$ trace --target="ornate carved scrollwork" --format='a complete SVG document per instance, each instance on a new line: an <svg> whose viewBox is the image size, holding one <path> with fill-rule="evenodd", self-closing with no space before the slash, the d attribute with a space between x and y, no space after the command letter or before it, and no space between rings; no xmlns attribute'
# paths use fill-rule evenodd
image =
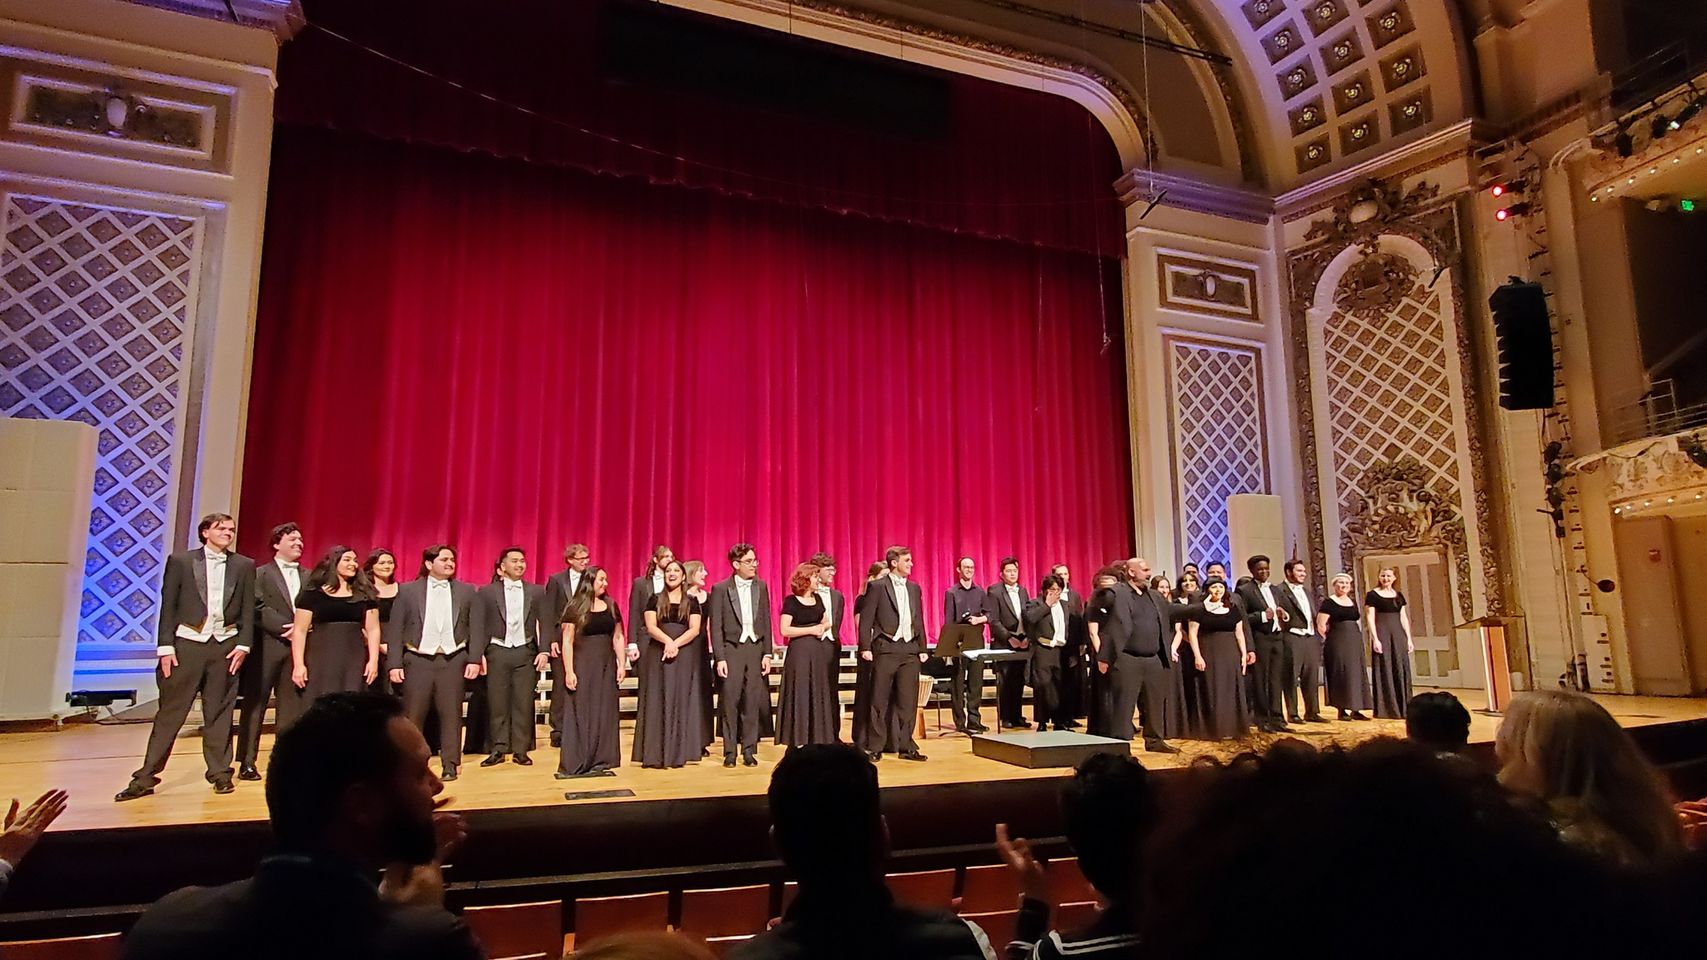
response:
<svg viewBox="0 0 1707 960"><path fill-rule="evenodd" d="M1341 309L1364 322L1376 323L1399 306L1417 282L1418 271L1408 258L1395 254L1367 250L1359 261L1351 266L1340 278L1335 294L1335 303Z"/></svg>
<svg viewBox="0 0 1707 960"><path fill-rule="evenodd" d="M1412 549L1419 547L1440 546L1462 549L1464 541L1464 520L1453 505L1454 495L1437 480L1431 484L1431 471L1414 457L1404 456L1394 460L1377 461L1365 469L1355 484L1356 501L1351 515L1344 521L1341 538L1342 554L1351 557L1370 552Z"/></svg>

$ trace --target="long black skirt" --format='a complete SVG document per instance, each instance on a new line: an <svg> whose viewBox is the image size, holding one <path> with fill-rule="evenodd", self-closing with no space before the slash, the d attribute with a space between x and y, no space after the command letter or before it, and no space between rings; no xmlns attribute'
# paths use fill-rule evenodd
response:
<svg viewBox="0 0 1707 960"><path fill-rule="evenodd" d="M788 644L783 669L775 742L780 745L794 746L836 742L839 734L839 705L836 685L831 681L839 652L839 644L816 637L795 637Z"/></svg>
<svg viewBox="0 0 1707 960"><path fill-rule="evenodd" d="M1324 661L1326 677L1326 703L1340 710L1350 711L1371 709L1373 705L1365 654L1365 644L1362 631L1357 621L1331 621L1324 645Z"/></svg>
<svg viewBox="0 0 1707 960"><path fill-rule="evenodd" d="M620 765L619 718L619 693L615 672L616 664L611 635L577 635L573 645L573 671L577 680L577 688L566 692L562 699L561 744L559 772L571 776L613 769Z"/></svg>
<svg viewBox="0 0 1707 960"><path fill-rule="evenodd" d="M1411 658L1400 613L1377 612L1375 616L1376 639L1381 642L1382 652L1372 654L1372 671L1375 716L1383 718L1400 719L1405 718L1412 691Z"/></svg>
<svg viewBox="0 0 1707 960"><path fill-rule="evenodd" d="M307 685L299 690L292 683L290 692L280 698L277 728L280 732L292 725L318 697L331 693L357 691L365 688L364 671L367 653L361 622L331 622L313 624L307 635L304 659L308 672ZM284 668L288 674L291 668L288 661Z"/></svg>
<svg viewBox="0 0 1707 960"><path fill-rule="evenodd" d="M1233 632L1200 633L1199 643L1206 666L1202 688L1205 702L1203 737L1207 739L1236 739L1246 736L1251 723L1237 635Z"/></svg>
<svg viewBox="0 0 1707 960"><path fill-rule="evenodd" d="M664 660L662 645L648 636L641 647L639 666L641 675L636 736L632 758L646 767L681 767L700 758L705 745L703 738L704 712L701 662L705 659L703 634L681 648L673 659ZM674 640L687 632L687 624L665 622L660 629Z"/></svg>

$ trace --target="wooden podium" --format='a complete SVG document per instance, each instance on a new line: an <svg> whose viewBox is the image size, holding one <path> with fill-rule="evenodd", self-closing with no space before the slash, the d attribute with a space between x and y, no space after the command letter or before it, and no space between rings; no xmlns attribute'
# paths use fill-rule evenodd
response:
<svg viewBox="0 0 1707 960"><path fill-rule="evenodd" d="M1481 639L1484 687L1487 697L1487 707L1484 713L1500 716L1513 697L1507 642L1507 627L1512 622L1510 618L1486 616L1457 625L1457 629L1476 629Z"/></svg>

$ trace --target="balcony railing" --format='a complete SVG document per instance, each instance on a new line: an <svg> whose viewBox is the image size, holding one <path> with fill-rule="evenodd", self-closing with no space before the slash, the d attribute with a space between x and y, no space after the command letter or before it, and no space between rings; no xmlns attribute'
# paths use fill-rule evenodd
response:
<svg viewBox="0 0 1707 960"><path fill-rule="evenodd" d="M1670 379L1656 380L1645 393L1612 409L1607 437L1608 447L1654 436L1661 436L1707 428L1707 401L1682 404L1678 402L1675 382Z"/></svg>

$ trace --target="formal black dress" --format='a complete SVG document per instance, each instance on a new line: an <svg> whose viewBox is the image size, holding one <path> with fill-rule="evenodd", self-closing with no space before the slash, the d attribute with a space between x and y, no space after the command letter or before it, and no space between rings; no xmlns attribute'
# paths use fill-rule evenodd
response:
<svg viewBox="0 0 1707 960"><path fill-rule="evenodd" d="M311 620L305 639L304 661L308 672L307 683L287 712L290 716L280 718L277 726L281 731L291 725L318 697L335 692L359 691L365 687L364 670L368 656L363 628L367 611L377 609L376 600L331 596L319 589L303 591L296 600L297 608L310 612Z"/></svg>
<svg viewBox="0 0 1707 960"><path fill-rule="evenodd" d="M874 664L861 657L857 644L854 651L855 669L855 683L852 708L851 742L864 748L869 722L869 708ZM863 589L854 604L857 634L862 627L858 626L866 598L866 593Z"/></svg>
<svg viewBox="0 0 1707 960"><path fill-rule="evenodd" d="M1207 739L1235 739L1245 736L1252 722L1242 670L1242 662L1236 630L1243 617L1242 607L1228 601L1219 614L1204 606L1195 614L1199 624L1199 646L1206 664L1202 689L1202 729L1200 735Z"/></svg>
<svg viewBox="0 0 1707 960"><path fill-rule="evenodd" d="M563 698L559 774L574 776L614 769L620 765L619 719L619 690L615 676L616 662L612 644L616 627L621 623L621 613L607 596L607 610L588 612L586 623L574 632L572 648L572 671L577 679L577 689L569 691Z"/></svg>
<svg viewBox="0 0 1707 960"><path fill-rule="evenodd" d="M706 625L702 619L702 634L694 652L702 679L700 686L701 718L701 746L700 757L708 756L710 746L717 738L717 706L716 697L719 685L705 632ZM702 612L705 598L694 597L696 603L700 603Z"/></svg>
<svg viewBox="0 0 1707 960"><path fill-rule="evenodd" d="M1185 739L1208 739L1208 712L1207 673L1196 666L1189 643L1189 630L1192 623L1201 623L1203 611L1200 597L1189 595L1177 597L1170 618L1185 631L1180 648L1180 659L1176 666L1176 693L1183 732L1179 736ZM1204 636L1200 633L1199 644L1201 649Z"/></svg>
<svg viewBox="0 0 1707 960"><path fill-rule="evenodd" d="M1190 674L1196 672L1186 630L1187 606L1170 598L1166 611L1169 615L1170 631L1164 638L1164 644L1169 650L1168 657L1173 658L1174 627L1179 629L1178 661L1172 664L1172 687L1161 723L1161 731L1164 739L1175 739L1189 737L1189 729L1187 721L1186 697L1191 684Z"/></svg>
<svg viewBox="0 0 1707 960"><path fill-rule="evenodd" d="M839 650L839 642L818 636L798 636L788 640L779 699L776 744L791 746L836 742L838 738L839 710L836 688L830 681ZM789 596L782 603L781 614L790 616L794 627L820 626L824 623L826 611L821 598L809 606L796 596Z"/></svg>
<svg viewBox="0 0 1707 960"><path fill-rule="evenodd" d="M1375 715L1380 718L1401 719L1405 717L1412 690L1411 659L1401 613L1407 602L1402 593L1395 590L1395 596L1388 598L1371 589L1366 596L1365 603L1375 611L1375 640L1380 642L1383 651L1372 653L1372 678Z"/></svg>
<svg viewBox="0 0 1707 960"><path fill-rule="evenodd" d="M640 655L637 665L639 676L638 716L632 758L645 767L679 767L700 759L705 748L703 663L706 659L704 628L671 659L665 661L663 645L649 634L637 635ZM687 595L683 604L658 616L658 629L673 640L688 632L690 618L702 615L699 601Z"/></svg>
<svg viewBox="0 0 1707 960"><path fill-rule="evenodd" d="M1326 678L1326 702L1341 711L1355 711L1371 709L1373 705L1365 652L1365 643L1360 623L1362 612L1354 599L1342 604L1329 596L1318 599L1317 611L1328 614L1329 622L1324 644L1324 662Z"/></svg>
<svg viewBox="0 0 1707 960"><path fill-rule="evenodd" d="M380 668L373 684L369 685L369 691L390 694L394 693L389 678L389 671L385 669L385 656L382 650ZM376 601L382 640L385 635L385 626L389 620L396 596L387 597L378 597ZM437 729L431 726L427 729Z"/></svg>

